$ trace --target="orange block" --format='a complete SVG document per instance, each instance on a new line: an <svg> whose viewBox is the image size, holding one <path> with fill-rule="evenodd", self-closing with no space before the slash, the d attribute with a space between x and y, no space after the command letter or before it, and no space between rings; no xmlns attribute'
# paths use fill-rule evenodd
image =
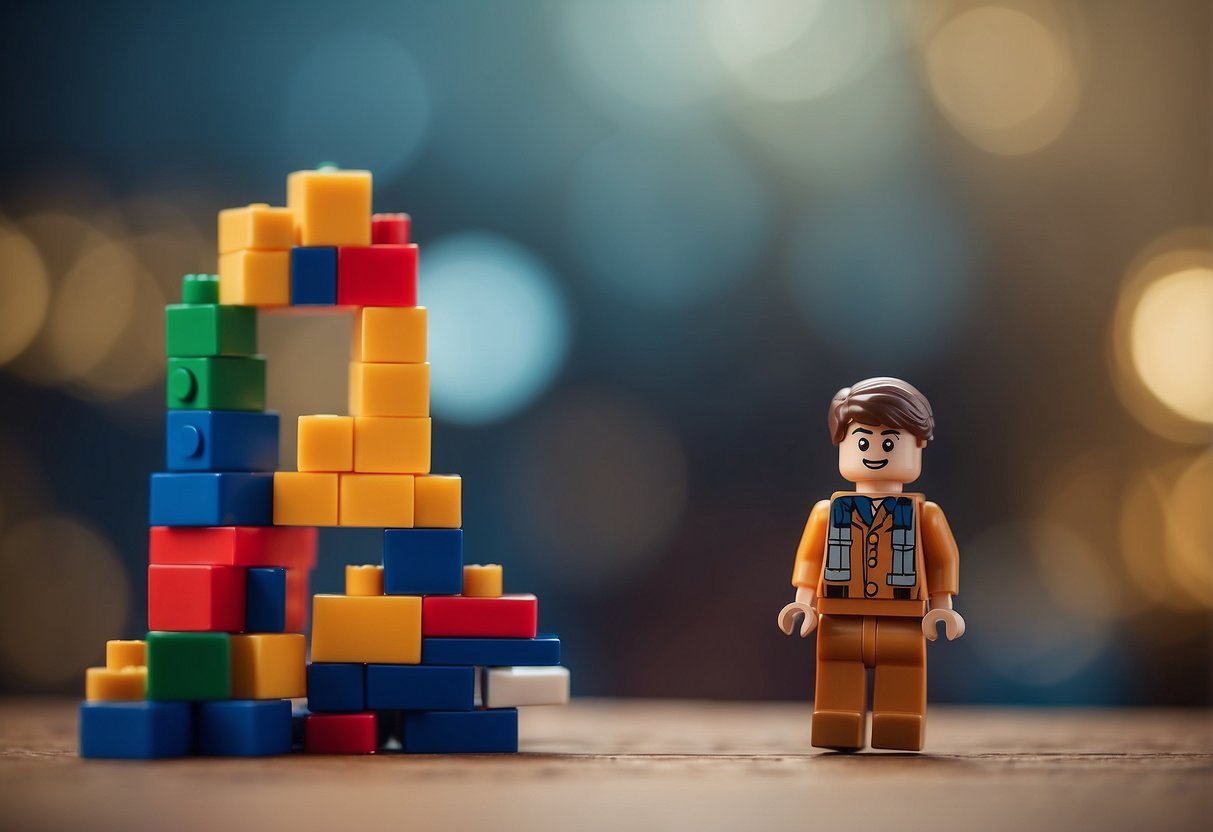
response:
<svg viewBox="0 0 1213 832"><path fill-rule="evenodd" d="M432 420L428 418L364 417L354 417L354 472L383 473L423 474L430 470L431 460Z"/></svg>
<svg viewBox="0 0 1213 832"><path fill-rule="evenodd" d="M390 474L340 474L340 525L347 526L409 528L413 527L414 495L414 477L410 475Z"/></svg>
<svg viewBox="0 0 1213 832"><path fill-rule="evenodd" d="M301 472L347 472L353 470L354 426L352 417L332 415L305 415L298 418L297 453L297 469Z"/></svg>
<svg viewBox="0 0 1213 832"><path fill-rule="evenodd" d="M358 416L429 417L430 395L430 365L426 363L372 363L354 362L350 365L348 402L350 415Z"/></svg>
<svg viewBox="0 0 1213 832"><path fill-rule="evenodd" d="M295 525L308 526L334 526L338 524L338 496L339 492L338 473L280 472L274 474L274 524L285 526Z"/></svg>
<svg viewBox="0 0 1213 832"><path fill-rule="evenodd" d="M319 662L418 664L421 658L421 641L422 599L418 596L366 596L316 595L313 602L312 661Z"/></svg>
<svg viewBox="0 0 1213 832"><path fill-rule="evenodd" d="M126 667L146 666L146 642L141 640L109 640L106 644L106 668L113 670L120 670Z"/></svg>
<svg viewBox="0 0 1213 832"><path fill-rule="evenodd" d="M258 250L287 250L293 245L293 218L288 208L272 207L263 203L256 203L243 207L220 210L218 217L218 232L219 254L227 254L243 249Z"/></svg>
<svg viewBox="0 0 1213 832"><path fill-rule="evenodd" d="M117 670L106 667L94 667L86 669L86 700L91 701L129 701L146 699L147 679L147 666L129 666Z"/></svg>
<svg viewBox="0 0 1213 832"><path fill-rule="evenodd" d="M369 246L371 242L371 213L372 179L370 171L326 169L299 171L289 174L287 185L287 204L293 215L295 244L303 246Z"/></svg>
<svg viewBox="0 0 1213 832"><path fill-rule="evenodd" d="M416 477L414 485L414 528L460 528L462 524L461 505L461 477L457 475L424 475Z"/></svg>
<svg viewBox="0 0 1213 832"><path fill-rule="evenodd" d="M345 595L350 596L370 596L383 595L383 567L378 565L345 565Z"/></svg>
<svg viewBox="0 0 1213 832"><path fill-rule="evenodd" d="M427 347L427 313L425 307L364 307L359 310L354 321L352 356L353 362L382 363L421 363L426 361Z"/></svg>
<svg viewBox="0 0 1213 832"><path fill-rule="evenodd" d="M502 566L498 564L470 564L463 567L462 595L470 597L500 597L503 593L503 573Z"/></svg>
<svg viewBox="0 0 1213 832"><path fill-rule="evenodd" d="M290 253L286 250L264 251L245 249L221 255L219 259L219 303L224 304L269 307L290 305Z"/></svg>
<svg viewBox="0 0 1213 832"><path fill-rule="evenodd" d="M231 636L231 696L235 699L279 699L306 696L306 636L296 633L270 634L247 634Z"/></svg>

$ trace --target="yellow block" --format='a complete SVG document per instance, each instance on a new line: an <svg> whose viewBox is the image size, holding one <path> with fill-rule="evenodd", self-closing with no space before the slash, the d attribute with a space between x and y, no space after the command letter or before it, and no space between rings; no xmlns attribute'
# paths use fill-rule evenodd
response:
<svg viewBox="0 0 1213 832"><path fill-rule="evenodd" d="M417 475L414 485L414 528L460 528L462 519L461 514L461 477L457 475Z"/></svg>
<svg viewBox="0 0 1213 832"><path fill-rule="evenodd" d="M383 473L424 474L430 470L431 454L432 420L427 418L367 417L354 417L354 472Z"/></svg>
<svg viewBox="0 0 1213 832"><path fill-rule="evenodd" d="M260 251L246 249L221 255L219 259L219 298L221 304L256 306L281 306L290 304L290 254L288 250Z"/></svg>
<svg viewBox="0 0 1213 832"><path fill-rule="evenodd" d="M274 475L274 525L333 526L338 525L338 473L288 472L279 472Z"/></svg>
<svg viewBox="0 0 1213 832"><path fill-rule="evenodd" d="M286 208L272 207L262 202L243 207L220 210L218 217L218 231L219 253L226 254L244 249L263 250L287 250L293 245L293 219L290 211Z"/></svg>
<svg viewBox="0 0 1213 832"><path fill-rule="evenodd" d="M313 598L312 661L319 662L418 664L421 657L422 598L417 596L346 596L317 594Z"/></svg>
<svg viewBox="0 0 1213 832"><path fill-rule="evenodd" d="M231 695L233 699L279 699L306 696L306 638L303 634L283 633L279 634L248 634L231 636Z"/></svg>
<svg viewBox="0 0 1213 832"><path fill-rule="evenodd" d="M358 312L354 321L352 358L353 362L384 363L420 363L426 361L427 347L427 315L425 307L363 307Z"/></svg>
<svg viewBox="0 0 1213 832"><path fill-rule="evenodd" d="M297 453L297 469L301 472L347 472L353 470L353 455L354 441L352 417L331 415L305 415L298 418Z"/></svg>
<svg viewBox="0 0 1213 832"><path fill-rule="evenodd" d="M146 642L141 640L108 640L106 646L106 667L111 670L119 670L126 667L146 666Z"/></svg>
<svg viewBox="0 0 1213 832"><path fill-rule="evenodd" d="M147 676L147 666L130 666L120 669L111 669L107 667L91 667L86 670L86 700L91 701L125 701L142 700L146 698Z"/></svg>
<svg viewBox="0 0 1213 832"><path fill-rule="evenodd" d="M430 365L426 363L372 363L354 362L350 364L349 383L349 413L355 416L425 417L429 415L430 393Z"/></svg>
<svg viewBox="0 0 1213 832"><path fill-rule="evenodd" d="M383 595L383 567L378 565L345 565L345 595L350 596L374 596Z"/></svg>
<svg viewBox="0 0 1213 832"><path fill-rule="evenodd" d="M414 477L410 475L390 474L340 474L340 525L373 527L408 528L413 527L414 495Z"/></svg>
<svg viewBox="0 0 1213 832"><path fill-rule="evenodd" d="M472 597L500 597L503 593L503 573L502 566L498 564L470 564L463 567L462 595Z"/></svg>
<svg viewBox="0 0 1213 832"><path fill-rule="evenodd" d="M372 178L369 171L325 169L293 172L287 178L287 204L293 215L295 244L305 246L369 246L371 242L371 206Z"/></svg>

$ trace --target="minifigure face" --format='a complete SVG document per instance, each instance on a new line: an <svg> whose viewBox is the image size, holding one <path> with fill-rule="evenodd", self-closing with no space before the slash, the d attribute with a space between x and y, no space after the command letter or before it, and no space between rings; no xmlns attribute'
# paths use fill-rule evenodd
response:
<svg viewBox="0 0 1213 832"><path fill-rule="evenodd" d="M867 482L879 482L907 484L917 479L921 471L922 449L926 445L906 430L877 425L868 425L852 422L848 425L846 436L839 445L839 470L843 477L854 483Z"/></svg>

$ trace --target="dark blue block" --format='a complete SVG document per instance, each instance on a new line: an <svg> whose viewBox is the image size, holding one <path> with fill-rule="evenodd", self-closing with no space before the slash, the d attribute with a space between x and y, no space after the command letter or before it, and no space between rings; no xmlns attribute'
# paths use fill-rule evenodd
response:
<svg viewBox="0 0 1213 832"><path fill-rule="evenodd" d="M166 416L166 463L169 471L274 471L278 468L279 418L277 413L209 410L168 410Z"/></svg>
<svg viewBox="0 0 1213 832"><path fill-rule="evenodd" d="M307 670L308 708L310 712L358 712L366 710L365 697L365 679L364 666L360 664L334 663L310 663Z"/></svg>
<svg viewBox="0 0 1213 832"><path fill-rule="evenodd" d="M457 595L462 591L463 534L461 529L387 529L384 534L383 556L384 572L384 593L390 595Z"/></svg>
<svg viewBox="0 0 1213 832"><path fill-rule="evenodd" d="M479 638L424 638L422 644L422 664L429 665L518 666L547 666L560 664L560 639L553 635L542 634L533 639Z"/></svg>
<svg viewBox="0 0 1213 832"><path fill-rule="evenodd" d="M286 569L281 567L253 567L246 570L246 595L245 632L254 633L280 633L285 631L286 599Z"/></svg>
<svg viewBox="0 0 1213 832"><path fill-rule="evenodd" d="M513 753L518 751L518 728L517 709L506 709L467 711L430 711L408 712L404 713L404 751L411 753Z"/></svg>
<svg viewBox="0 0 1213 832"><path fill-rule="evenodd" d="M367 710L434 710L455 711L470 710L474 707L475 673L473 667L456 667L404 665L368 664L366 670L366 690Z"/></svg>
<svg viewBox="0 0 1213 832"><path fill-rule="evenodd" d="M198 754L216 756L264 756L290 753L292 743L292 707L290 700L227 700L201 703L196 706L195 729L195 743Z"/></svg>
<svg viewBox="0 0 1213 832"><path fill-rule="evenodd" d="M80 757L126 759L144 759L186 756L192 751L191 711L189 703L140 701L130 702L107 702L83 702L80 707L79 738Z"/></svg>
<svg viewBox="0 0 1213 832"><path fill-rule="evenodd" d="M151 478L149 523L155 526L268 526L273 524L273 473L154 473Z"/></svg>
<svg viewBox="0 0 1213 832"><path fill-rule="evenodd" d="M291 251L291 305L332 305L336 304L337 284L337 248L321 247L293 247Z"/></svg>

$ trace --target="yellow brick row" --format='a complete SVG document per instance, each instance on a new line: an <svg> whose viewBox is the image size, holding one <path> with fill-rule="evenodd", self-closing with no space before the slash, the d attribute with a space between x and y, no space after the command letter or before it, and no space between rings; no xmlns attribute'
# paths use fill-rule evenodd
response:
<svg viewBox="0 0 1213 832"><path fill-rule="evenodd" d="M299 417L297 448L297 469L302 472L427 474L431 470L432 420L428 418L410 418L371 416L308 415Z"/></svg>
<svg viewBox="0 0 1213 832"><path fill-rule="evenodd" d="M386 527L395 528L458 528L462 525L461 508L461 478L457 475L426 475L299 472L276 472L274 479L274 525Z"/></svg>

